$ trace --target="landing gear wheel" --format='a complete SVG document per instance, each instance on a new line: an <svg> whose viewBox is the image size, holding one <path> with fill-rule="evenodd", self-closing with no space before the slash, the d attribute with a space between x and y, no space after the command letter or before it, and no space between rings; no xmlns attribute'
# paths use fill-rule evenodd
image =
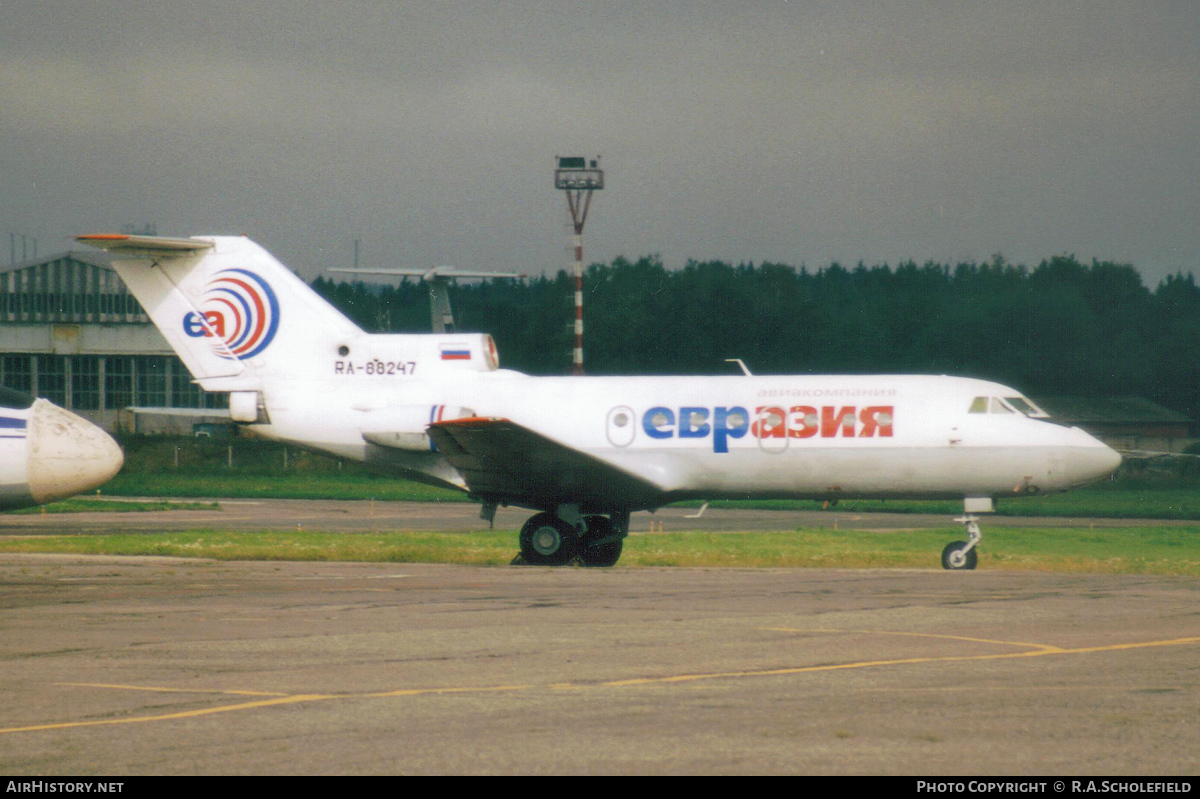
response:
<svg viewBox="0 0 1200 799"><path fill-rule="evenodd" d="M576 554L579 547L579 540L572 526L551 513L539 513L530 518L522 527L519 538L521 554L526 563L533 565L561 565L570 561Z"/></svg>
<svg viewBox="0 0 1200 799"><path fill-rule="evenodd" d="M978 558L976 548L967 549L968 542L962 541L955 541L947 545L942 552L942 565L945 570L972 570L976 568Z"/></svg>
<svg viewBox="0 0 1200 799"><path fill-rule="evenodd" d="M583 564L588 567L610 567L616 564L622 552L623 540L617 533L612 523L607 517L596 515L586 517L587 531L581 545L579 555Z"/></svg>

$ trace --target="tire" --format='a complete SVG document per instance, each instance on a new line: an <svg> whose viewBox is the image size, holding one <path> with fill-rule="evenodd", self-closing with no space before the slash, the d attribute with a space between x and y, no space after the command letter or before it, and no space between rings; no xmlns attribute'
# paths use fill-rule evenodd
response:
<svg viewBox="0 0 1200 799"><path fill-rule="evenodd" d="M972 548L964 553L963 551L968 546L966 541L955 541L947 545L942 552L942 565L945 570L975 570L978 561L977 548Z"/></svg>
<svg viewBox="0 0 1200 799"><path fill-rule="evenodd" d="M580 558L583 564L588 567L612 567L617 563L621 555L623 547L623 539L598 544L593 542L611 537L614 531L612 523L607 517L596 515L586 517L587 530L580 548Z"/></svg>
<svg viewBox="0 0 1200 799"><path fill-rule="evenodd" d="M526 563L533 565L561 565L570 561L577 553L579 546L579 540L572 526L550 513L539 513L530 518L523 526L520 535L520 546L521 554Z"/></svg>

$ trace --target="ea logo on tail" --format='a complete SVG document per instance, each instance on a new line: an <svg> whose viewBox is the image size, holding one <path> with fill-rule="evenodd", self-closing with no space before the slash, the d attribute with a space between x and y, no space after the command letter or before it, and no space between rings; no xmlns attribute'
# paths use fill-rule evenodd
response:
<svg viewBox="0 0 1200 799"><path fill-rule="evenodd" d="M279 305L276 295L268 283L256 274L244 269L227 269L217 273L206 286L199 308L200 313L190 312L183 317L182 324L185 333L193 338L206 337L216 339L212 343L214 353L223 358L250 358L262 352L272 341L277 331L279 322Z"/></svg>

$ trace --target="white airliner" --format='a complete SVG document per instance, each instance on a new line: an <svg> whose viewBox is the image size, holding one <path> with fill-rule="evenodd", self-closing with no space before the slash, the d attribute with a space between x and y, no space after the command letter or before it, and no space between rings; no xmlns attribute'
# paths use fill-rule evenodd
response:
<svg viewBox="0 0 1200 799"><path fill-rule="evenodd" d="M1121 463L1118 454L1080 429L1056 424L1013 388L981 380L938 376L533 377L500 368L494 342L488 334L367 334L328 304L265 250L244 237L175 238L99 234L78 239L118 254L113 266L205 390L230 393L231 417L264 436L368 464L401 476L460 489L483 501L483 518L491 518L499 504L539 510L520 530L520 549L526 563L559 564L577 557L587 566L616 564L633 510L654 509L679 500L729 498L963 498L969 540L952 542L942 554L945 568L974 568L980 532L974 512L991 511L991 497L1063 490L1106 477Z"/></svg>
<svg viewBox="0 0 1200 799"><path fill-rule="evenodd" d="M71 496L97 487L112 478L123 465L123 454L116 442L97 426L43 399L36 399L6 388L0 388L0 511L36 505Z"/></svg>

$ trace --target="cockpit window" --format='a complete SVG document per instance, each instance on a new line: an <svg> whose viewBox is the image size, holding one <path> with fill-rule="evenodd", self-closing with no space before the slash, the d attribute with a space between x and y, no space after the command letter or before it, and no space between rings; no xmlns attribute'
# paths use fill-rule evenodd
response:
<svg viewBox="0 0 1200 799"><path fill-rule="evenodd" d="M994 414L1006 414L1015 412L1003 400L993 397L991 399L990 412Z"/></svg>
<svg viewBox="0 0 1200 799"><path fill-rule="evenodd" d="M1048 414L1026 399L1022 397L1006 397L1006 402L1020 412L1027 416L1035 418L1047 418Z"/></svg>
<svg viewBox="0 0 1200 799"><path fill-rule="evenodd" d="M29 408L34 403L34 398L30 396L9 388L0 387L0 407L21 410Z"/></svg>
<svg viewBox="0 0 1200 799"><path fill-rule="evenodd" d="M1047 413L1027 399L1020 396L1002 398L996 397L975 397L972 401L968 412L974 414L1012 414L1017 413L1032 418L1050 418Z"/></svg>

